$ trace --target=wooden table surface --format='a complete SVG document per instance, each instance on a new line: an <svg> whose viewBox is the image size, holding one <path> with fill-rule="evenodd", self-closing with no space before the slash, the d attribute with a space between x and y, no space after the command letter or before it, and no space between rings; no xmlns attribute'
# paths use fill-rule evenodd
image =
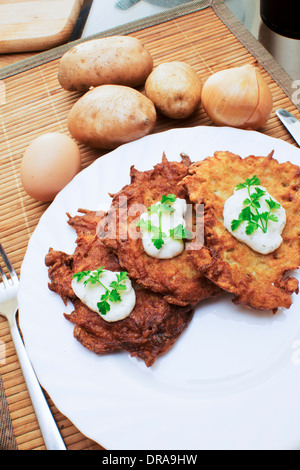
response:
<svg viewBox="0 0 300 470"><path fill-rule="evenodd" d="M28 241L30 236L48 205L30 200L20 187L17 174L23 151L38 130L38 122L35 118L36 106L40 99L45 103L44 109L40 104L38 121L48 123L53 122L52 128L66 129L66 110L70 108L74 99L66 95L57 82L57 66L59 57L48 59L28 69L14 73L12 69L6 74L6 66L19 65L21 60L35 56L40 57L37 53L8 54L0 56L0 77L4 81L8 95L7 103L0 108L0 115L5 132L0 139L0 177L5 179L5 188L0 189L1 204L4 209L0 215L0 231L2 241L18 272L25 254ZM273 94L274 109L270 119L263 132L267 135L280 138L296 146L296 144L275 115L275 108L284 107L300 117L299 111L288 95L289 86L282 82L282 75L275 76L277 70L269 56L260 55L260 48L247 35L247 45L242 43L235 25L229 27L223 16L222 4L219 10L210 6L204 9L180 10L173 17L158 19L153 23L133 29L123 29L118 33L130 34L142 40L149 49L153 57L155 66L169 60L182 60L190 63L204 80L212 73L218 70L248 63L254 58L258 58L262 73ZM20 450L45 449L44 444L12 342L6 320L0 316L0 337L6 346L6 362L0 365L0 371L6 393L16 440ZM101 444L88 439L52 404L51 398L46 395L50 406L69 450L102 450ZM212 125L203 109L199 109L192 117L181 123L159 118L154 133L180 126ZM88 166L99 153L84 147L83 152L83 167ZM24 113L30 113L35 131L30 128L29 124L20 120L15 125L14 121L18 116L18 108ZM22 213L17 211L14 217L14 225L10 224L5 214L11 213L12 205L22 204ZM7 156L8 148L14 157L14 168L12 172ZM34 78L35 82L34 98L30 97L31 90L30 83ZM14 229L16 223L20 229L17 234ZM58 105L63 99L64 107ZM49 107L47 99L52 100Z"/></svg>

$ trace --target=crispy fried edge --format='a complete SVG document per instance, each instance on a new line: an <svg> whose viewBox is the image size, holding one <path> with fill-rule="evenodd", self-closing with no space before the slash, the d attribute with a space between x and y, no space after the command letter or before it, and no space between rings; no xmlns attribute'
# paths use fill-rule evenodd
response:
<svg viewBox="0 0 300 470"><path fill-rule="evenodd" d="M284 266L281 271L281 275L277 278L275 288L269 288L270 292L264 296L259 295L260 290L258 284L255 289L250 288L249 280L244 276L240 276L230 268L230 264L222 257L222 245L232 246L232 242L238 247L242 247L242 251L246 253L253 253L253 250L235 239L226 229L222 228L224 234L221 240L217 234L217 230L220 225L220 214L216 212L216 205L214 201L218 196L210 197L205 187L205 182L216 178L216 173L211 169L217 160L219 165L226 165L234 178L238 178L232 185L231 192L243 178L238 176L233 165L230 165L230 160L234 160L240 165L244 162L243 169L252 159L258 159L267 167L271 164L279 165L281 177L283 168L289 167L295 172L297 180L295 191L296 205L300 215L300 195L299 191L300 179L300 168L288 162L280 164L273 157L273 151L266 157L256 157L252 155L243 159L239 156L229 152L215 152L214 156L205 159L192 165L189 170L189 174L180 184L186 188L193 203L205 203L205 228L206 242L215 255L215 263L207 269L206 275L221 288L235 295L234 303L259 310L271 310L275 313L279 307L289 308L292 303L291 294L299 292L298 281L292 277L284 277L288 271L298 269L300 262L300 232L297 233L298 245L295 256L289 266ZM251 175L247 173L244 178L257 174L261 179L263 186L268 186L267 181L256 168ZM195 252L190 255L197 267L198 263L197 254ZM277 194L272 194L284 206L284 199ZM257 258L268 256L274 256L255 254ZM285 198L289 199L292 197L290 193ZM206 168L208 177L205 177ZM217 180L216 184L221 182Z"/></svg>
<svg viewBox="0 0 300 470"><path fill-rule="evenodd" d="M172 266L173 273L180 273L180 269L174 267L178 259L178 266L189 265L193 273L194 271L193 264L185 252L177 257L177 260L156 260L145 253L140 239L131 241L128 231L129 222L125 230L120 229L120 220L123 220L123 216L118 209L118 201L121 196L128 195L131 204L133 200L145 206L145 199L142 203L139 198L141 179L146 186L147 180L152 183L155 179L156 172L165 172L167 181L174 180L172 166L183 164L188 171L191 161L187 155L181 154L182 162L169 162L163 152L162 162L154 166L153 170L139 171L132 167L130 172L131 182L123 187L119 192L111 195L112 201L106 222L99 232L105 244L117 254L121 266L129 272L130 277L134 278L139 284L146 288L163 294L169 303L182 306L189 305L194 306L202 300L219 295L222 290L202 274L214 262L209 250L203 246L199 249L202 261L201 270L190 282L178 274L178 282L174 284L174 275L168 275L166 267L163 278L159 271L164 266ZM179 188L178 183L181 179L181 176L172 182L172 187L159 191L159 198L170 191L177 193L178 197L186 197L186 191ZM182 295L183 284L185 289L190 286L190 296ZM112 225L116 231L116 238L114 231L112 234L106 227ZM110 223L115 217L117 213L115 225ZM119 235L126 232L125 240ZM153 275L154 267L158 273ZM153 198L149 203L153 205ZM134 247L129 250L127 246ZM184 263L180 260L184 258ZM125 210L127 211L127 204Z"/></svg>

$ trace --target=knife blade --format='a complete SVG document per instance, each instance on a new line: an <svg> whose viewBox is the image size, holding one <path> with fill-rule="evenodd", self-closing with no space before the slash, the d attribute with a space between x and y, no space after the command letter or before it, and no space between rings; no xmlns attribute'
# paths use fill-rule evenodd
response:
<svg viewBox="0 0 300 470"><path fill-rule="evenodd" d="M286 110L284 109L277 109L276 113L278 117L292 136L298 145L300 146L300 123L298 119L292 114Z"/></svg>

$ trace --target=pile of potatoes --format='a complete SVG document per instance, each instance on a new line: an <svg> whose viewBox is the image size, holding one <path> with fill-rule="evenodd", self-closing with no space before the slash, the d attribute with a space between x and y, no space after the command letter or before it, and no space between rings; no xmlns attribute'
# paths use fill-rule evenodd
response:
<svg viewBox="0 0 300 470"><path fill-rule="evenodd" d="M113 36L104 38L90 40L73 47L62 56L59 64L58 79L61 86L68 91L85 92L71 108L68 117L68 127L71 134L77 141L96 148L113 149L120 145L140 138L151 133L155 126L157 118L157 110L170 118L177 119L186 118L194 112L201 100L202 83L200 78L191 66L183 62L175 62L163 63L154 68L151 54L136 37L124 36ZM145 94L136 89L144 84Z"/></svg>

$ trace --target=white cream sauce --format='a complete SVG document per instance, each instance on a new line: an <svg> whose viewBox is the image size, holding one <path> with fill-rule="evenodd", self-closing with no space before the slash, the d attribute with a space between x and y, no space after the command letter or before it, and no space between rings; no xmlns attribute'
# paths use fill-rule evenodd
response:
<svg viewBox="0 0 300 470"><path fill-rule="evenodd" d="M232 231L231 226L232 220L238 219L242 209L244 208L243 202L248 196L247 188L243 188L238 190L234 189L234 194L226 200L223 211L224 225L229 232L240 241L246 244L255 251L262 254L267 254L276 250L282 242L282 238L281 235L286 223L286 214L284 209L281 205L279 209L274 209L270 212L278 217L278 222L269 220L266 234L259 228L249 235L246 234L247 221L243 221L236 230ZM263 190L267 193L259 199L261 206L259 210L260 213L269 211L269 207L265 200L270 198L276 202L279 202L269 194L264 187L258 185L256 186Z"/></svg>
<svg viewBox="0 0 300 470"><path fill-rule="evenodd" d="M167 212L162 214L161 221L162 232L164 232L167 236L162 247L158 250L154 245L152 239L154 234L153 232L141 229L143 246L145 251L149 256L160 259L169 259L177 256L184 251L184 241L181 239L172 238L169 236L170 230L181 224L186 228L186 223L184 218L187 208L187 204L185 200L177 197L175 201L172 205L174 212ZM140 218L146 221L150 220L152 225L158 227L159 225L159 217L157 213L144 212Z"/></svg>
<svg viewBox="0 0 300 470"><path fill-rule="evenodd" d="M104 315L100 313L96 303L101 302L101 296L107 291L99 283L93 284L89 283L84 286L84 281L89 277L86 276L79 281L74 277L72 281L72 287L75 294L83 303L93 311L99 314L106 322L115 322L123 319L130 315L135 305L136 301L135 291L129 278L123 281L122 284L126 285L127 289L119 292L122 300L115 302L109 302L110 306L110 310ZM103 285L110 289L109 285L113 281L117 281L116 274L118 273L107 270L104 270L99 279Z"/></svg>

